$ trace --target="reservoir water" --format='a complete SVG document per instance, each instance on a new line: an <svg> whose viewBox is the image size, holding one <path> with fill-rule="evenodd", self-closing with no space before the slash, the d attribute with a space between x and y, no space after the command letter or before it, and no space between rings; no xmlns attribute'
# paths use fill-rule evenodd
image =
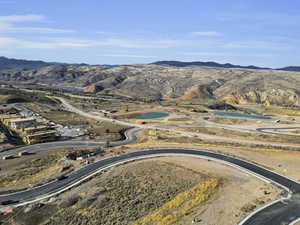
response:
<svg viewBox="0 0 300 225"><path fill-rule="evenodd" d="M163 118L169 116L169 114L168 113L158 112L151 112L147 113L141 114L136 117L138 119L152 119Z"/></svg>

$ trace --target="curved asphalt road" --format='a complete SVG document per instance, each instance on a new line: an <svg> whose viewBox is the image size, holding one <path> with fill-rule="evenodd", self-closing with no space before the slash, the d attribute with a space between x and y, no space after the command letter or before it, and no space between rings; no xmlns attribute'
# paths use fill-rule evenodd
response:
<svg viewBox="0 0 300 225"><path fill-rule="evenodd" d="M287 133L277 132L275 131L278 130L287 130L296 129L300 129L300 127L281 127L277 128L257 128L256 130L263 133L274 134L278 135L291 136L296 137L300 137L300 134Z"/></svg>
<svg viewBox="0 0 300 225"><path fill-rule="evenodd" d="M9 150L2 152L0 152L0 157L11 155L16 155L20 152L25 152L34 153L38 152L42 150L47 150L56 149L64 147L92 147L103 146L107 143L106 142L86 141L75 140L71 141L61 141L44 143L31 145ZM129 144L136 142L137 138L135 134L136 132L140 130L140 128L133 128L126 130L124 133L125 139L123 140L111 142L109 144L111 147Z"/></svg>
<svg viewBox="0 0 300 225"><path fill-rule="evenodd" d="M52 182L36 188L20 192L0 196L0 201L13 200L19 201L18 205L23 205L49 197L65 191L70 188L89 178L95 174L108 167L124 163L124 162L131 161L141 158L154 157L172 155L186 155L212 158L210 159L220 160L226 163L248 171L284 188L289 190L291 197L284 200L278 201L259 211L240 223L244 225L278 225L289 224L300 216L300 198L298 193L300 193L300 184L290 179L248 162L232 157L212 152L183 149L158 149L156 150L152 150L138 151L104 159L89 165L71 174L70 176L63 180Z"/></svg>

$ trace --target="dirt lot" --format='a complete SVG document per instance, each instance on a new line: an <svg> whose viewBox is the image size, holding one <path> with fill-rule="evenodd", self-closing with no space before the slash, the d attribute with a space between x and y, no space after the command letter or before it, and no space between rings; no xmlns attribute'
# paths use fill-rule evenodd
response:
<svg viewBox="0 0 300 225"><path fill-rule="evenodd" d="M193 210L194 212L182 220L179 224L184 225L190 223L192 217L203 220L204 224L216 224L229 225L236 224L253 210L277 198L278 198L279 190L261 181L254 177L236 169L216 162L190 157L175 157L171 158L163 158L160 160L167 162L172 163L198 171L202 171L210 176L218 177L222 179L223 183L222 188L217 195L212 198L204 204Z"/></svg>
<svg viewBox="0 0 300 225"><path fill-rule="evenodd" d="M292 151L251 151L251 149L247 150L225 149L219 149L223 152L229 153L254 162L258 164L287 176L300 182L300 169L299 165L300 161L300 152Z"/></svg>

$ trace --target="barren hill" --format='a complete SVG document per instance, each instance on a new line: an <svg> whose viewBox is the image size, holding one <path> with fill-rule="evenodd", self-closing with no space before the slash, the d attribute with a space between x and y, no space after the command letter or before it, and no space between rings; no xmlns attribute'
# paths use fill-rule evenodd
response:
<svg viewBox="0 0 300 225"><path fill-rule="evenodd" d="M229 103L242 104L247 103L270 104L287 105L300 106L300 73L272 70L229 69L219 68L183 67L152 65L128 65L112 67L106 66L66 65L54 65L27 71L20 70L0 71L0 80L5 81L31 83L56 84L87 88L86 91L95 92L101 92L121 94L126 96L139 97L152 99L190 100L198 102L207 102L211 100L224 100Z"/></svg>

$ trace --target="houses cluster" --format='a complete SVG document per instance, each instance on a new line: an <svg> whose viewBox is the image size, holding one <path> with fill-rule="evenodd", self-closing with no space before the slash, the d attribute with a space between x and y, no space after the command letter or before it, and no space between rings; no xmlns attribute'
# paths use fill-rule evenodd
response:
<svg viewBox="0 0 300 225"><path fill-rule="evenodd" d="M51 126L38 122L35 118L31 117L25 117L20 114L13 106L7 105L0 105L0 124L3 131L9 136L21 140L25 144L29 144L27 145L46 142L53 141L57 139L59 135L55 129Z"/></svg>

